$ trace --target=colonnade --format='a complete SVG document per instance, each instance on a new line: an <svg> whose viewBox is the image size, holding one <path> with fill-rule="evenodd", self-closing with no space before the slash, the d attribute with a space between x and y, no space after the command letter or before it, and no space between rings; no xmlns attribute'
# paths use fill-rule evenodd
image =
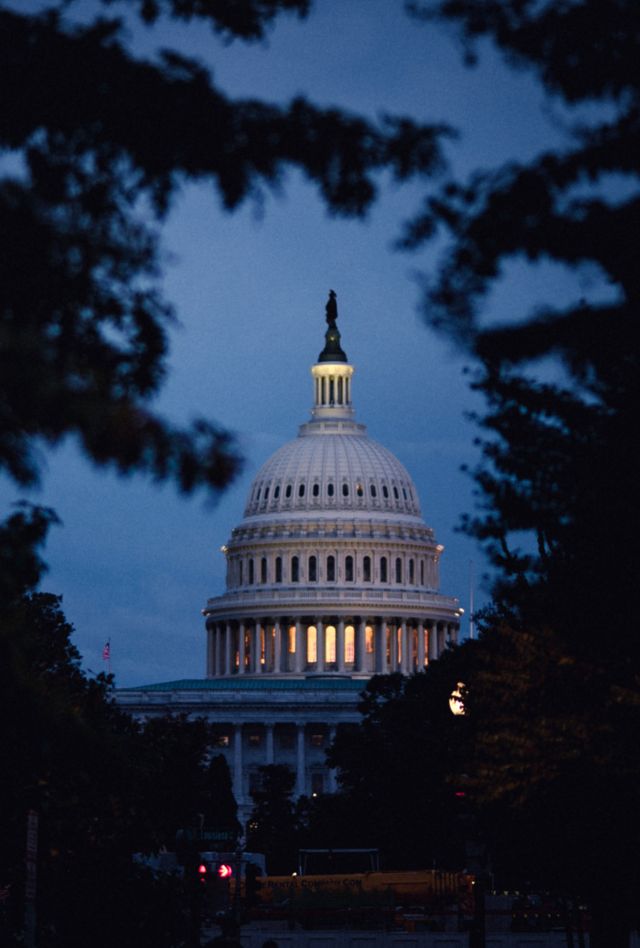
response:
<svg viewBox="0 0 640 948"><path fill-rule="evenodd" d="M324 616L316 618L301 617L255 618L223 621L207 620L207 677L271 674L339 673L384 674L394 672L410 674L425 667L429 661L438 657L449 642L457 642L459 624L448 620L380 617L365 618L361 617L350 618Z"/></svg>

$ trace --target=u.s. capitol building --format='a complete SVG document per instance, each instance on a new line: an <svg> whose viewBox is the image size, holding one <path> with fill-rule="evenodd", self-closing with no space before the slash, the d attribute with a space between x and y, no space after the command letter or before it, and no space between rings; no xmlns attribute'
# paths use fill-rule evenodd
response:
<svg viewBox="0 0 640 948"><path fill-rule="evenodd" d="M356 421L352 401L353 368L341 346L334 293L326 306L327 328L324 347L311 371L314 401L310 420L260 468L251 486L243 518L223 548L227 563L226 592L209 600L205 609L207 645L206 677L118 690L118 703L139 716L182 711L208 719L215 725L216 749L228 759L241 818L247 818L262 764L283 763L295 770L297 795L332 792L335 777L325 764L325 753L338 725L359 721L356 705L367 678L374 674L417 672L459 636L461 610L457 599L439 594L439 560L443 549L421 517L419 500L409 473L395 456L367 435L366 427Z"/></svg>

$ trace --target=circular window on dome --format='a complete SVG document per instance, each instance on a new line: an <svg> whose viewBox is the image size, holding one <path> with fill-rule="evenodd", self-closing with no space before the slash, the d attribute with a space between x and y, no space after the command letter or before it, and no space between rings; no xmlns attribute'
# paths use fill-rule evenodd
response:
<svg viewBox="0 0 640 948"><path fill-rule="evenodd" d="M327 493L329 497L333 497L334 493L334 487L333 483L329 483L327 486Z"/></svg>
<svg viewBox="0 0 640 948"><path fill-rule="evenodd" d="M343 483L342 488L342 493L344 497L350 496L349 495L349 486L347 483Z"/></svg>

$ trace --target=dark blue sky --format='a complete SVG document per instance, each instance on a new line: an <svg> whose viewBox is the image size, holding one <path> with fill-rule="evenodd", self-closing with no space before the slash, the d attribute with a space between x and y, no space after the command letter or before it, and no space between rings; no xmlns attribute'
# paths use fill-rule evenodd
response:
<svg viewBox="0 0 640 948"><path fill-rule="evenodd" d="M184 500L172 487L156 488L141 478L125 479L92 470L69 443L50 457L44 485L29 498L55 507L64 525L53 530L46 553L51 568L43 587L61 594L87 668L102 670L101 647L109 638L118 686L203 675L205 647L200 611L207 597L223 591L224 565L220 547L241 517L248 486L259 465L307 419L312 399L309 369L323 345L325 299L330 287L337 291L343 346L356 369L353 393L358 419L408 467L419 492L424 517L445 547L441 588L468 606L470 560L479 586L484 565L473 543L454 531L462 512L472 509L472 484L459 467L475 463L474 426L462 416L475 405L462 372L466 360L422 325L417 312L419 294L413 271L434 271L436 248L413 256L391 251L402 221L420 202L420 186L387 187L381 177L382 197L364 222L331 220L312 188L293 173L284 180L281 194L267 198L261 217L250 204L231 216L222 211L215 192L205 186L185 186L164 229L164 288L181 321L172 334L171 372L158 406L175 421L205 414L236 431L247 460L244 474L215 507L198 497ZM161 26L132 40L148 49L173 43L206 62L227 94L282 102L301 92L320 105L336 105L373 118L383 112L407 114L420 121L446 121L460 130L460 139L448 146L448 156L459 174L509 158L527 158L563 136L560 114L546 104L531 77L510 71L486 48L478 69L466 69L454 40L443 29L411 22L395 0L320 0L309 20L282 19L263 46L223 45L204 27ZM529 271L516 260L487 305L491 319L508 319L525 311L542 293L556 301L585 294L593 275L569 275L547 265ZM17 495L14 486L0 482L3 511Z"/></svg>

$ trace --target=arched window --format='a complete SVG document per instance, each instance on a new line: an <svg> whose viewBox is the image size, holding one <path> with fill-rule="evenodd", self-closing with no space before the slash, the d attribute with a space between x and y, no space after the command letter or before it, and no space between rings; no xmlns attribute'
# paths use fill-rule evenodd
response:
<svg viewBox="0 0 640 948"><path fill-rule="evenodd" d="M279 498L280 490L280 486L279 484L275 486L274 491L274 499L278 499Z"/></svg>
<svg viewBox="0 0 640 948"><path fill-rule="evenodd" d="M363 579L366 583L371 581L371 557L367 555L363 559Z"/></svg>
<svg viewBox="0 0 640 948"><path fill-rule="evenodd" d="M396 558L395 563L395 579L396 583L402 583L402 562L401 558Z"/></svg>
<svg viewBox="0 0 640 948"><path fill-rule="evenodd" d="M252 585L254 584L254 561L251 557L248 562L249 570L249 584Z"/></svg>
<svg viewBox="0 0 640 948"><path fill-rule="evenodd" d="M283 578L282 573L282 557L278 556L275 561L275 583L281 583Z"/></svg>
<svg viewBox="0 0 640 948"><path fill-rule="evenodd" d="M332 554L327 557L327 581L331 582L335 581L335 558Z"/></svg>
<svg viewBox="0 0 640 948"><path fill-rule="evenodd" d="M312 491L313 497L318 497L320 492L320 486L318 483L314 483Z"/></svg>
<svg viewBox="0 0 640 948"><path fill-rule="evenodd" d="M383 484L382 488L383 496L386 500L389 496L388 488L386 484Z"/></svg>
<svg viewBox="0 0 640 948"><path fill-rule="evenodd" d="M342 488L342 493L345 498L349 495L349 486L347 483L343 483Z"/></svg>
<svg viewBox="0 0 640 948"><path fill-rule="evenodd" d="M370 493L372 498L375 499L377 498L377 489L375 484L371 484L370 487Z"/></svg>
<svg viewBox="0 0 640 948"><path fill-rule="evenodd" d="M345 628L345 662L348 663L353 664L355 660L355 629L353 625L347 625Z"/></svg>
<svg viewBox="0 0 640 948"><path fill-rule="evenodd" d="M299 560L298 556L293 556L291 560L291 582L299 582Z"/></svg>
<svg viewBox="0 0 640 948"><path fill-rule="evenodd" d="M317 582L317 559L315 555L310 555L308 562L308 580L311 582Z"/></svg>
<svg viewBox="0 0 640 948"><path fill-rule="evenodd" d="M380 560L380 582L388 582L387 563L387 559L384 555Z"/></svg>
<svg viewBox="0 0 640 948"><path fill-rule="evenodd" d="M353 556L347 555L345 559L345 580L348 582L353 582L354 576L354 565Z"/></svg>
<svg viewBox="0 0 640 948"><path fill-rule="evenodd" d="M327 665L336 663L336 629L332 624L325 627L325 662Z"/></svg>
<svg viewBox="0 0 640 948"><path fill-rule="evenodd" d="M270 489L268 485L265 489L264 496L264 500L267 501L269 497Z"/></svg>
<svg viewBox="0 0 640 948"><path fill-rule="evenodd" d="M393 491L394 497L397 501L399 498L398 488L395 486L393 486Z"/></svg>
<svg viewBox="0 0 640 948"><path fill-rule="evenodd" d="M267 583L267 560L264 556L261 559L261 580L260 578L261 583Z"/></svg>
<svg viewBox="0 0 640 948"><path fill-rule="evenodd" d="M261 487L259 487L256 494L256 501L257 503L260 499L261 493Z"/></svg>
<svg viewBox="0 0 640 948"><path fill-rule="evenodd" d="M409 582L412 586L415 581L415 566L413 558L409 559Z"/></svg>
<svg viewBox="0 0 640 948"><path fill-rule="evenodd" d="M292 487L291 483L286 485L285 494L285 498L289 499L291 497L292 493Z"/></svg>
<svg viewBox="0 0 640 948"><path fill-rule="evenodd" d="M299 486L298 494L300 498L304 497L305 493L305 484L301 483Z"/></svg>
<svg viewBox="0 0 640 948"><path fill-rule="evenodd" d="M309 626L307 629L307 663L317 663L317 630L315 626Z"/></svg>
<svg viewBox="0 0 640 948"><path fill-rule="evenodd" d="M333 483L330 482L327 486L327 493L330 498L334 495L334 487Z"/></svg>
<svg viewBox="0 0 640 948"><path fill-rule="evenodd" d="M424 560L420 559L420 585L424 586L424 566L425 568Z"/></svg>
<svg viewBox="0 0 640 948"><path fill-rule="evenodd" d="M358 482L356 485L356 494L358 498L362 498L364 493L363 485L362 484Z"/></svg>

